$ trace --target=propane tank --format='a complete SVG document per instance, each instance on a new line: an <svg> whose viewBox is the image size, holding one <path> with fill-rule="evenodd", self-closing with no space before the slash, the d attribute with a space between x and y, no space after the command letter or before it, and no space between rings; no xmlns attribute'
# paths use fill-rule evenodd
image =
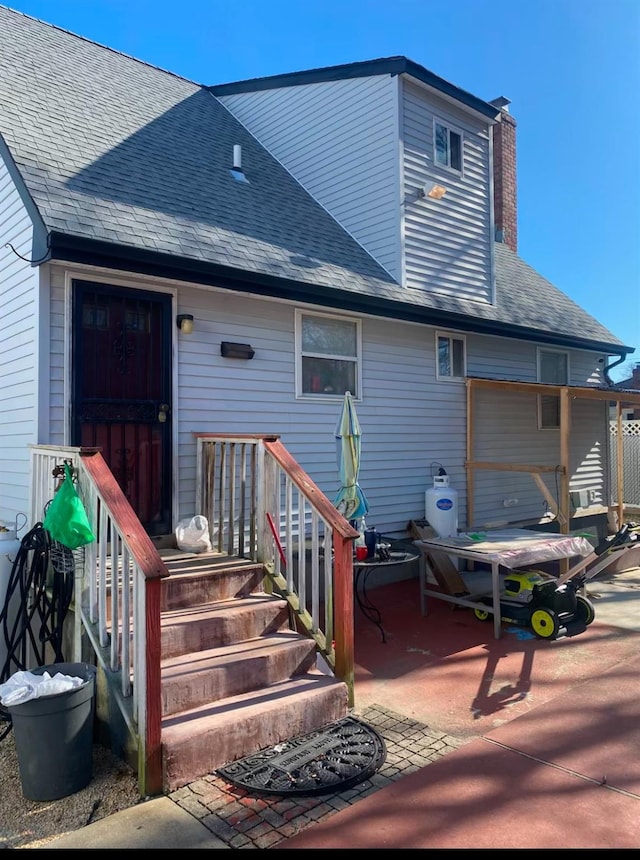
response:
<svg viewBox="0 0 640 860"><path fill-rule="evenodd" d="M449 478L442 469L440 474L433 477L433 487L425 491L425 517L429 524L435 531L439 537L446 537L457 536L458 530L458 491L449 486Z"/></svg>

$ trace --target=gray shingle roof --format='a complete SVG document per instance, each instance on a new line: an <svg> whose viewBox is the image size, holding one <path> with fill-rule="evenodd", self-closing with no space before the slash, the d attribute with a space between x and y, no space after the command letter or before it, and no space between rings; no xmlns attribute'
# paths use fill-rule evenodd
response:
<svg viewBox="0 0 640 860"><path fill-rule="evenodd" d="M497 307L412 291L410 300L402 287L348 234L246 130L206 88L13 10L0 6L0 132L48 231L235 269L251 277L275 277L299 284L301 297L310 288L338 291L353 302L366 300L401 317L409 312L429 322L431 312L466 316L476 320L616 346L623 345L610 332L505 247L497 246ZM237 182L231 175L233 146L242 146L242 162L249 184Z"/></svg>

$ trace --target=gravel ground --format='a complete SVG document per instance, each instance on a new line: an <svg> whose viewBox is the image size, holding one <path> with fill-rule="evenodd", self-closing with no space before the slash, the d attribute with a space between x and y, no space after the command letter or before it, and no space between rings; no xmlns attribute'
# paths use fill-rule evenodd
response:
<svg viewBox="0 0 640 860"><path fill-rule="evenodd" d="M88 824L140 803L136 776L127 764L100 745L94 743L92 779L86 787L66 797L51 801L32 801L23 796L18 757L12 729L0 742L0 848L41 848L57 836L82 828ZM7 727L6 722L0 722L0 736Z"/></svg>

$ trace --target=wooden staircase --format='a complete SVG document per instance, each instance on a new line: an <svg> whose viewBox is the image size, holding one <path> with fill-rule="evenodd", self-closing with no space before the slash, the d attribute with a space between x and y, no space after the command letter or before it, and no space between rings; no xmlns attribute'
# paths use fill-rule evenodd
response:
<svg viewBox="0 0 640 860"><path fill-rule="evenodd" d="M164 792L169 792L238 759L343 718L348 712L348 690L346 684L318 668L315 641L293 629L289 604L280 594L265 592L265 572L262 564L217 553L195 555L167 548L160 553L171 575L162 580L161 605L161 659L163 780Z"/></svg>
<svg viewBox="0 0 640 860"><path fill-rule="evenodd" d="M78 491L97 539L84 546L76 561L74 608L66 628L75 660L95 660L98 670L95 725L102 740L136 769L141 797L163 794L253 753L342 719L354 702L354 644L353 543L357 533L275 436L196 433L195 507L210 523L213 552L199 555L178 551L173 534L150 538L98 449L47 445L31 447L33 522L55 494L63 464L72 467Z"/></svg>

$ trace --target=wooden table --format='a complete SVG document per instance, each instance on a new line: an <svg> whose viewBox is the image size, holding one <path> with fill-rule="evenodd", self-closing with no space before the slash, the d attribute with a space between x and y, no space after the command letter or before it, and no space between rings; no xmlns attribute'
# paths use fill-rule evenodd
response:
<svg viewBox="0 0 640 860"><path fill-rule="evenodd" d="M594 551L587 538L521 529L507 529L483 532L476 540L464 534L453 537L416 540L415 545L423 552L420 567L420 591L422 614L426 614L426 595L474 609L479 607L494 615L494 634L496 639L501 638L500 583L500 568L513 569L523 566L567 558L586 557ZM491 604L474 600L472 594L461 595L451 595L427 588L427 571L426 554L429 549L457 558L461 558L491 566Z"/></svg>

